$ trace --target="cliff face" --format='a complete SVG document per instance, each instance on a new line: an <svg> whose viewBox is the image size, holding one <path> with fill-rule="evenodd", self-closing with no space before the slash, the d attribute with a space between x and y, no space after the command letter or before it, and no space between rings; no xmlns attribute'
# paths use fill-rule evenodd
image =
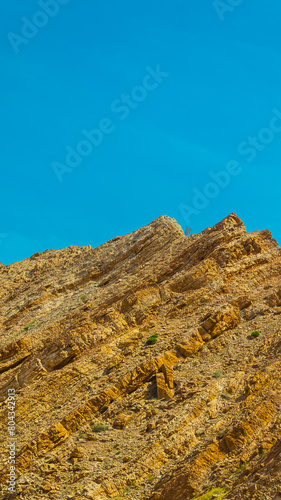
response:
<svg viewBox="0 0 281 500"><path fill-rule="evenodd" d="M7 491L8 457L7 440L8 390L14 388L16 396L16 450L17 499L87 499L178 500L220 498L236 500L255 499L281 500L281 383L281 250L268 230L247 234L242 221L233 213L219 223L197 235L186 237L177 222L165 215L129 235L115 238L95 249L75 247L47 251L6 267L0 264L0 374L1 469L2 498L14 498ZM261 334L256 337L251 335L255 330Z"/></svg>

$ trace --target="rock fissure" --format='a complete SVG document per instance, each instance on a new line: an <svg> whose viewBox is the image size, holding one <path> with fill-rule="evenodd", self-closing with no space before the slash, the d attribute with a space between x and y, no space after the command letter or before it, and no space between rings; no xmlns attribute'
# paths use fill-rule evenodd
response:
<svg viewBox="0 0 281 500"><path fill-rule="evenodd" d="M185 236L176 221L164 216L130 234L115 238L92 250L90 246L46 251L5 267L0 264L0 440L5 444L9 389L16 389L17 449L16 453L17 495L19 499L96 499L120 498L128 500L196 500L209 491L224 491L224 498L235 500L264 500L264 494L275 500L281 499L281 468L279 464L281 425L280 415L281 329L281 250L267 229L248 234L242 221L233 213L220 222L196 235ZM5 499L8 468L7 448L3 447L0 456L0 478Z"/></svg>

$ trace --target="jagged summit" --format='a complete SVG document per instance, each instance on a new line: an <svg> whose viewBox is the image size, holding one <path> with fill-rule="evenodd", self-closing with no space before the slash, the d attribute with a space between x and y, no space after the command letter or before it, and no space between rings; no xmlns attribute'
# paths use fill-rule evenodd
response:
<svg viewBox="0 0 281 500"><path fill-rule="evenodd" d="M137 230L122 237L121 236L117 236L95 248L105 247L106 245L114 243L125 237L132 236L131 241L135 244L136 238L142 238L144 234L157 232L161 230L161 227L164 230L171 230L178 235L184 236L183 230L176 220L166 215L162 215L147 225L142 227ZM209 227L197 235L192 235L193 237L205 234L211 231L215 231L229 228L229 226L241 226L245 228L243 222L239 219L235 213L231 213L220 222L213 227L214 228ZM71 246L63 249L57 250L54 249L41 252L37 252L28 258L24 259L24 261L32 260L44 258L49 259L50 255L55 255L57 252L57 256L62 255L62 252L70 254L79 250L80 249L91 250L91 245L84 247L79 247ZM20 265L20 261L6 266L0 262L0 269L4 267L11 268L11 267Z"/></svg>
<svg viewBox="0 0 281 500"><path fill-rule="evenodd" d="M17 452L16 463L19 499L69 499L194 500L210 490L215 494L226 493L224 499L280 499L281 466L278 457L281 451L280 390L281 346L281 250L268 230L247 233L243 223L234 212L220 222L196 235L186 237L176 221L164 215L130 234L118 236L98 247L74 247L37 253L21 262L0 267L0 436L2 444L6 442L7 402L8 389L15 389L17 405ZM10 498L6 486L8 467L7 447L1 450L0 481L3 486L3 499Z"/></svg>
<svg viewBox="0 0 281 500"><path fill-rule="evenodd" d="M117 236L97 247L100 248L113 243L130 235L134 244L137 237L142 238L142 235L147 234L147 232L152 233L161 229L166 230L170 229L178 235L184 236L183 230L176 220L166 215L162 215L154 220L150 223L131 233L122 237L121 236ZM215 231L223 229L232 226L241 226L245 227L242 221L238 218L236 213L230 214L217 224L213 228L209 227L197 235L192 235L192 237L208 233L210 230ZM46 250L43 252L37 252L28 258L24 259L25 261L30 259L32 260L44 258L48 259L51 255L55 255L56 251L58 256L63 252L70 254L80 249L91 250L91 245L84 247L78 247L72 246L59 250L51 249L53 250ZM6 266L0 262L0 269L4 267L10 268L13 266L20 264L20 262L13 263Z"/></svg>

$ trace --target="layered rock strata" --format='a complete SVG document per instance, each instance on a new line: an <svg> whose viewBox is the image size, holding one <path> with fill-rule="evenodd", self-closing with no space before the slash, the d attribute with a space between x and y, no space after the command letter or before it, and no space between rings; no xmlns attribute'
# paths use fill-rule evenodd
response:
<svg viewBox="0 0 281 500"><path fill-rule="evenodd" d="M1 498L38 499L91 499L172 500L203 499L210 490L220 498L236 500L281 500L281 412L281 249L268 230L247 233L243 222L233 213L222 221L199 234L186 237L176 221L164 216L130 234L116 238L94 249L89 246L46 251L8 266L0 265L0 433L1 449L0 468ZM17 490L14 496L7 490L9 469L7 441L8 395L15 390L16 410L16 476ZM158 334L157 341L147 345L147 339Z"/></svg>

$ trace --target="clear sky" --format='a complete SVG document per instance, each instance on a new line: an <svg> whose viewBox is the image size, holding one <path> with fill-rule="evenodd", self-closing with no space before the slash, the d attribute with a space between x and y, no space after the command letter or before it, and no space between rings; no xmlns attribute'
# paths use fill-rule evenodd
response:
<svg viewBox="0 0 281 500"><path fill-rule="evenodd" d="M63 0L2 0L0 9L1 107L1 171L0 263L8 264L47 249L90 244L94 247L118 235L129 233L165 214L176 219L183 228L190 225L192 233L197 233L219 221L233 211L243 220L248 231L269 228L280 245L281 115L281 3L277 0L228 0L224 2L216 0L145 0L139 1Z"/></svg>

